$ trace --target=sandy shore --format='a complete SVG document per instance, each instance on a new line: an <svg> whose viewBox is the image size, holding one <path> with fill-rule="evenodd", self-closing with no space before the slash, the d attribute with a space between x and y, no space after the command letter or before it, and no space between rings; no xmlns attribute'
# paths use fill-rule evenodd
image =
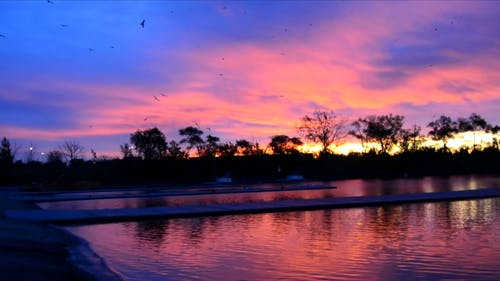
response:
<svg viewBox="0 0 500 281"><path fill-rule="evenodd" d="M38 209L34 204L20 201L8 200L8 194L17 190L13 188L0 187L0 280L17 281L52 280L50 281L67 280L83 281L92 280L122 280L118 275L108 269L104 261L95 255L88 246L86 242L57 227L44 223L34 223L5 218L5 210L15 210Z"/></svg>

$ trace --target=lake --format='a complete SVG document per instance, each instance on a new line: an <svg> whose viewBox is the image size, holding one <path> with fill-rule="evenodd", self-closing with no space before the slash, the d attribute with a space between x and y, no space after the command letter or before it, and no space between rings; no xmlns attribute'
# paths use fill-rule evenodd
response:
<svg viewBox="0 0 500 281"><path fill-rule="evenodd" d="M108 265L128 280L446 280L500 280L500 244L497 237L500 232L500 198L476 200L310 211L153 220L65 227L70 231L90 242L91 247L107 261ZM350 196L354 193L395 192L437 191L486 187L499 188L499 177L453 177L406 180L382 181L377 180L355 181L352 186L338 184L338 190Z"/></svg>
<svg viewBox="0 0 500 281"><path fill-rule="evenodd" d="M500 188L500 178L492 176L456 176L452 177L429 177L413 179L374 180L362 180L358 179L327 182L312 182L277 184L269 184L253 185L248 188L259 188L263 190L282 187L282 191L232 194L213 194L182 196L161 196L122 198L118 196L147 195L144 191L138 190L115 191L73 192L68 197L68 194L60 194L53 197L64 197L68 198L104 195L112 195L118 198L81 200L69 200L37 203L44 209L105 209L128 208L136 208L168 206L197 205L252 202L323 198L334 197L361 196L371 196L410 193L451 191L487 188ZM221 193L226 189L245 191L247 186L228 186L216 188ZM165 187L153 189L157 193L177 191L181 189ZM335 189L307 190L307 186L335 186ZM287 191L287 187L299 187L304 186L306 190L299 190ZM201 189L186 188L185 191L197 192ZM214 189L214 187L205 187L205 189Z"/></svg>

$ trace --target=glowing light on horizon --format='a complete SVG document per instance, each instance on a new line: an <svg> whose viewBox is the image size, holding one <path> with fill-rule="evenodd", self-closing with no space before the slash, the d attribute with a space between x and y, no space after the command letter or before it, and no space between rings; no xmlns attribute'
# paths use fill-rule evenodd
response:
<svg viewBox="0 0 500 281"><path fill-rule="evenodd" d="M0 78L0 83L5 92L0 98L0 133L23 144L23 148L36 137L36 150L48 151L66 139L74 139L101 152L120 155L112 149L127 141L131 132L156 126L165 132L169 140L178 139L176 129L201 121L224 141L251 137L262 140L276 134L295 135L293 125L303 116L317 109L330 109L350 117L393 113L405 115L409 124L423 125L435 113L465 116L475 111L483 115L491 122L498 123L499 85L498 55L492 44L498 41L496 22L499 6L489 2L432 3L418 2L395 3L390 6L375 2L357 3L328 1L319 4L275 2L265 7L242 1L229 2L226 13L213 13L213 2L108 2L97 5L91 1L51 7L50 13L28 1L18 5L0 1L0 10L6 11L0 21L3 27L0 50L7 55L3 62L9 71ZM362 146L353 139L332 149L336 153L362 152ZM184 12L166 17L160 16L157 12L171 5ZM52 28L51 23L62 17L73 23L66 28ZM450 140L449 147L454 148L471 143L469 135L462 140ZM129 20L138 16L147 18L144 28ZM306 143L302 151L317 153L320 147ZM25 44L18 44L15 34L26 36ZM483 146L491 140L479 140L476 134L476 143ZM259 17L259 21L248 21L250 15ZM429 145L439 147L439 143L426 140ZM38 21L31 21L27 15L33 15ZM281 15L276 18L275 9L279 9ZM95 26L100 26L100 32L95 32Z"/></svg>
<svg viewBox="0 0 500 281"><path fill-rule="evenodd" d="M463 148L472 149L475 143L477 149L483 149L492 145L495 137L492 133L481 131L474 132L466 132L458 133L448 140L447 147L452 151L458 151ZM350 139L337 146L332 145L333 149L330 149L336 154L347 155L351 153L363 153L363 147L360 142L353 139ZM321 144L315 143L306 143L298 148L303 153L319 154L322 148ZM443 146L442 141L437 141L427 136L424 136L420 139L421 143L421 147L427 147L439 149ZM369 142L365 144L367 150L373 149L378 150L378 144L373 142ZM394 147L392 153L390 154L399 153L399 148Z"/></svg>

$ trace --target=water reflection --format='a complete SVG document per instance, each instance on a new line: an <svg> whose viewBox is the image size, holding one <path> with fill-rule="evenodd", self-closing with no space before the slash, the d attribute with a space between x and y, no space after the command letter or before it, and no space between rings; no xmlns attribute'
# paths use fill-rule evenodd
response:
<svg viewBox="0 0 500 281"><path fill-rule="evenodd" d="M500 177L474 176L458 176L454 177L430 177L415 179L377 180L348 180L322 183L321 184L329 186L337 186L337 189L321 190L286 191L258 193L218 194L183 196L153 197L101 199L71 201L49 202L38 204L45 209L93 209L116 208L136 208L164 206L196 205L230 203L252 202L320 198L352 196L372 196L392 194L431 192L485 188L500 188ZM321 183L311 183L312 185Z"/></svg>
<svg viewBox="0 0 500 281"><path fill-rule="evenodd" d="M473 280L497 280L500 275L500 246L497 242L497 236L500 230L500 199L490 199L450 202L398 205L378 207L227 216L162 220L69 227L70 230L90 241L95 250L128 280L233 280L237 279L256 280L434 280L452 279Z"/></svg>

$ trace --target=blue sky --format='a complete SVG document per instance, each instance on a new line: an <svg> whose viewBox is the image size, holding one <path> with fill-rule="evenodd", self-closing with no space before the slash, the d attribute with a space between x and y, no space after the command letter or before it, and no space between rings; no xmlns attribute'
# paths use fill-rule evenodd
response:
<svg viewBox="0 0 500 281"><path fill-rule="evenodd" d="M331 110L351 120L371 114L405 114L407 126L417 124L423 127L438 115L445 114L457 119L477 112L494 124L500 123L498 112L500 104L500 2L492 1L429 2L297 1L56 1L41 1L1 1L0 9L0 136L6 136L19 147L20 155L31 144L40 152L52 150L66 140L79 141L89 153L92 148L100 155L118 154L119 145L129 141L129 135L136 130L157 126L170 139L179 140L178 129L195 124L228 142L243 138L259 141L263 145L268 144L270 136L278 134L297 135L295 128L301 117L316 110ZM144 29L139 25L145 19Z"/></svg>

